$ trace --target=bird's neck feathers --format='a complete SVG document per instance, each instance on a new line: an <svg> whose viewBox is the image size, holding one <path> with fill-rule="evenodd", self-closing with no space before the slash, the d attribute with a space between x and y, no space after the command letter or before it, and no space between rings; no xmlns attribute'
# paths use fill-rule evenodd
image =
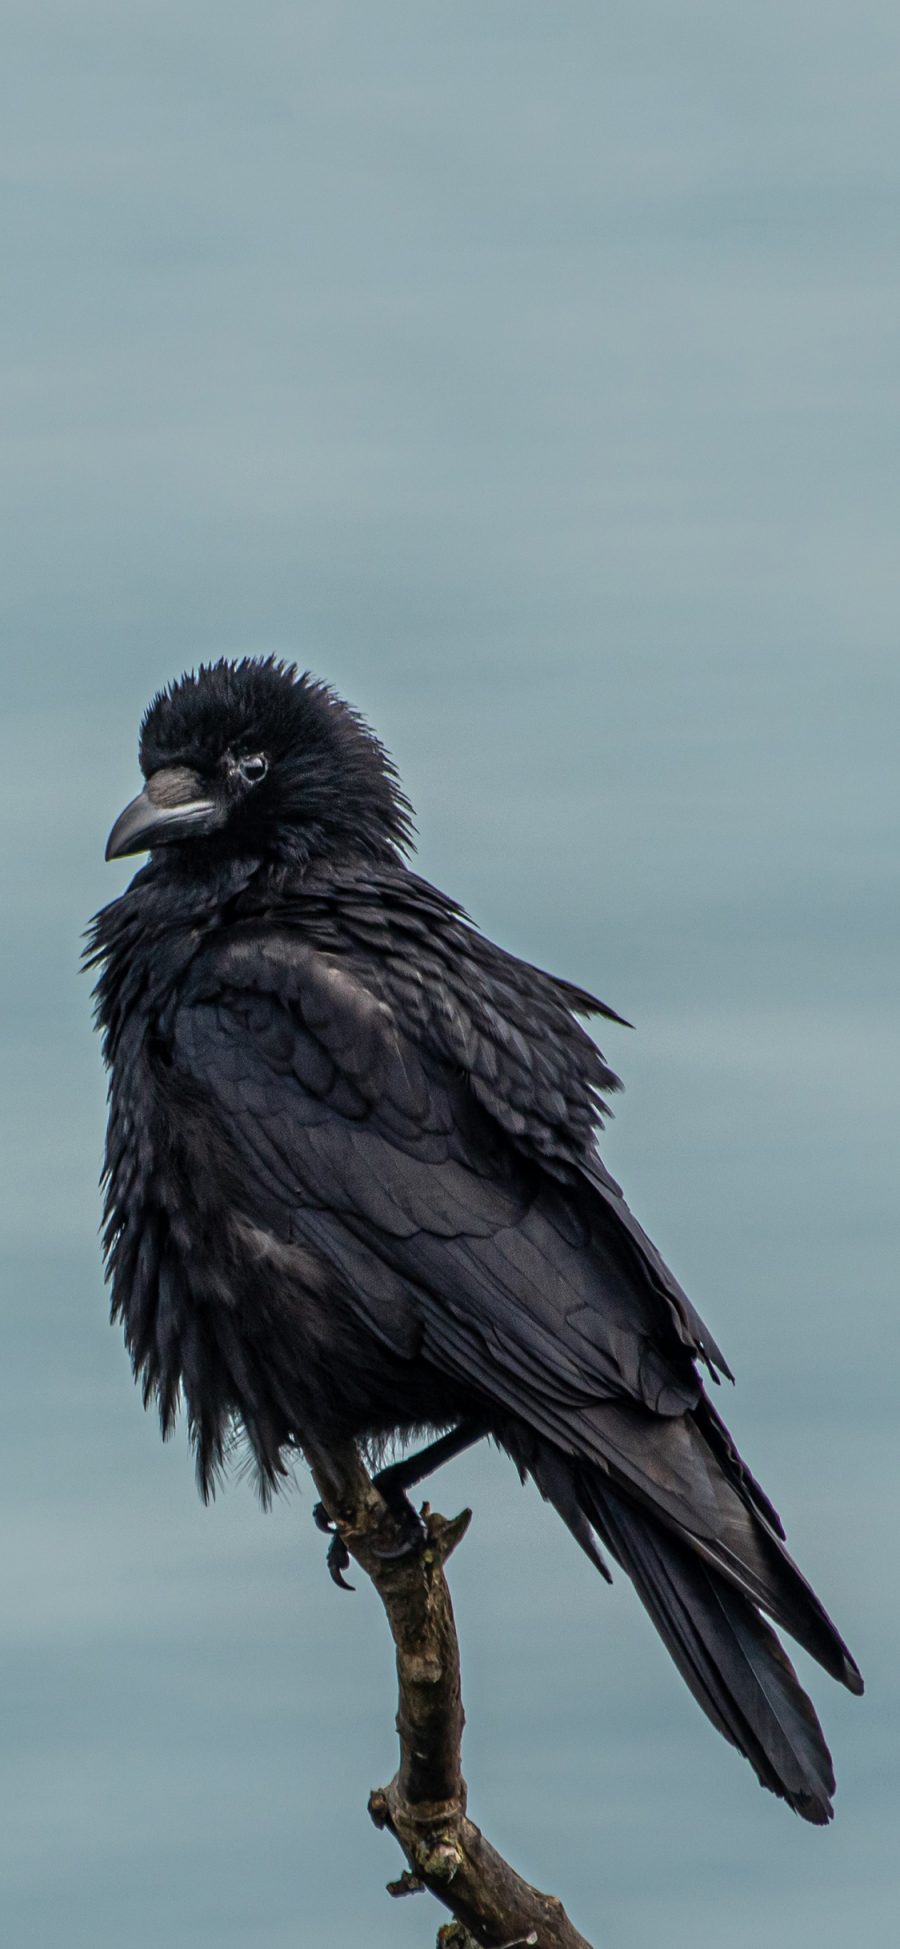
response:
<svg viewBox="0 0 900 1949"><path fill-rule="evenodd" d="M152 858L121 896L99 911L88 928L84 958L85 969L99 971L94 991L96 1022L104 1037L104 1053L108 1063L116 1052L122 1027L130 1011L159 1012L206 935L221 924L231 902L249 884L253 867L232 862L213 877L178 881Z"/></svg>

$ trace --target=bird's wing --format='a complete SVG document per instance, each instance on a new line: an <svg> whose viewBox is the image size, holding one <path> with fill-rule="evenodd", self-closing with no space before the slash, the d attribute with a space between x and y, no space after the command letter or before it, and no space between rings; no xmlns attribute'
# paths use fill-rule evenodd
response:
<svg viewBox="0 0 900 1949"><path fill-rule="evenodd" d="M592 994L519 959L479 933L455 904L425 880L405 870L372 875L323 895L318 918L323 944L350 951L365 985L387 1002L394 1018L424 1056L439 1054L464 1073L469 1091L520 1153L538 1161L544 1170L569 1185L588 1182L599 1203L605 1206L620 1249L634 1254L640 1278L652 1286L681 1343L704 1363L713 1378L734 1378L717 1342L630 1209L597 1150L597 1134L610 1112L607 1099L623 1086L577 1017L601 1016L628 1028L624 1018ZM297 922L309 928L311 903L308 897L295 908Z"/></svg>
<svg viewBox="0 0 900 1949"><path fill-rule="evenodd" d="M607 1204L579 1197L515 1153L474 1099L464 1074L439 1055L429 1059L406 1035L388 1006L344 967L283 929L251 927L201 956L174 1022L175 1062L210 1098L240 1162L243 1215L280 1237L318 1247L338 1269L366 1327L400 1354L414 1351L482 1399L571 1452L594 1457L679 1526L721 1531L712 1471L700 1469L685 1413L700 1397L699 1381L665 1298ZM643 1425L661 1416L684 1428L660 1467Z"/></svg>

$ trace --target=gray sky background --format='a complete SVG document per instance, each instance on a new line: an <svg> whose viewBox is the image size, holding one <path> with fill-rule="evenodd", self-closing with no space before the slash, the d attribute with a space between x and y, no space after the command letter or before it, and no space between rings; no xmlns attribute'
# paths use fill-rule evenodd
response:
<svg viewBox="0 0 900 1949"><path fill-rule="evenodd" d="M439 1504L475 1503L473 1533L453 1565L469 1722L465 1752L475 1818L603 1944L831 1949L890 1940L898 1913L897 1216L900 285L900 13L890 4L451 4L6 3L0 68L3 246L0 594L4 656L4 1159L0 1223L5 1275L2 1872L5 1939L20 1949L285 1949L428 1944L438 1915L380 1892L399 1859L366 1822L365 1792L394 1769L392 1677L384 1633L367 1593L341 1599L326 1580L307 1484L266 1518L242 1483L202 1510L182 1437L163 1450L106 1320L95 1235L104 1095L77 958L80 928L127 876L101 860L107 828L135 786L136 721L156 686L204 656L276 650L311 665L366 709L393 749L420 813L420 864L508 946L595 988L639 1025L602 1038L628 1085L605 1154L724 1345L740 1380L725 1409L870 1681L862 1706L813 1679L839 1766L838 1820L823 1836L773 1802L700 1716L621 1577L609 1593L508 1464L480 1453L447 1472Z"/></svg>

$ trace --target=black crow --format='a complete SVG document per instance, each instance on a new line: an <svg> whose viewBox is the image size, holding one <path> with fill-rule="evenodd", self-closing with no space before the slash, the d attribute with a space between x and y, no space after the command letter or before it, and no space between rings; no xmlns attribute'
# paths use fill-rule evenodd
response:
<svg viewBox="0 0 900 1949"><path fill-rule="evenodd" d="M460 908L407 867L412 812L384 749L363 720L325 685L273 659L205 666L156 696L142 724L140 759L147 785L112 828L106 856L151 855L126 892L95 919L90 949L110 1080L105 1242L114 1316L121 1319L135 1371L168 1432L183 1397L204 1494L223 1463L233 1427L246 1431L264 1488L277 1485L292 1449L354 1438L371 1445L425 1433L432 1446L383 1478L395 1497L444 1457L487 1433L529 1474L603 1573L602 1545L627 1572L684 1678L711 1721L749 1760L761 1782L815 1824L830 1818L834 1776L820 1725L764 1612L855 1693L863 1690L857 1667L824 1609L786 1552L779 1517L739 1455L703 1383L729 1371L715 1341L626 1205L595 1147L607 1095L620 1085L576 1017L615 1014L581 989L526 964L479 935Z"/></svg>

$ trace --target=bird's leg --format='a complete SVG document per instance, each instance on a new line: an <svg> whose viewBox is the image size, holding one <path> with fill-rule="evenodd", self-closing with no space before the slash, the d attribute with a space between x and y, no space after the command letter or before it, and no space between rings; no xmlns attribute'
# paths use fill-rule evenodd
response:
<svg viewBox="0 0 900 1949"><path fill-rule="evenodd" d="M422 1481L441 1466L484 1437L487 1432L487 1424L475 1416L464 1418L456 1427L415 1453L382 1469L373 1476L373 1482L391 1509L397 1512L407 1503L406 1490Z"/></svg>

